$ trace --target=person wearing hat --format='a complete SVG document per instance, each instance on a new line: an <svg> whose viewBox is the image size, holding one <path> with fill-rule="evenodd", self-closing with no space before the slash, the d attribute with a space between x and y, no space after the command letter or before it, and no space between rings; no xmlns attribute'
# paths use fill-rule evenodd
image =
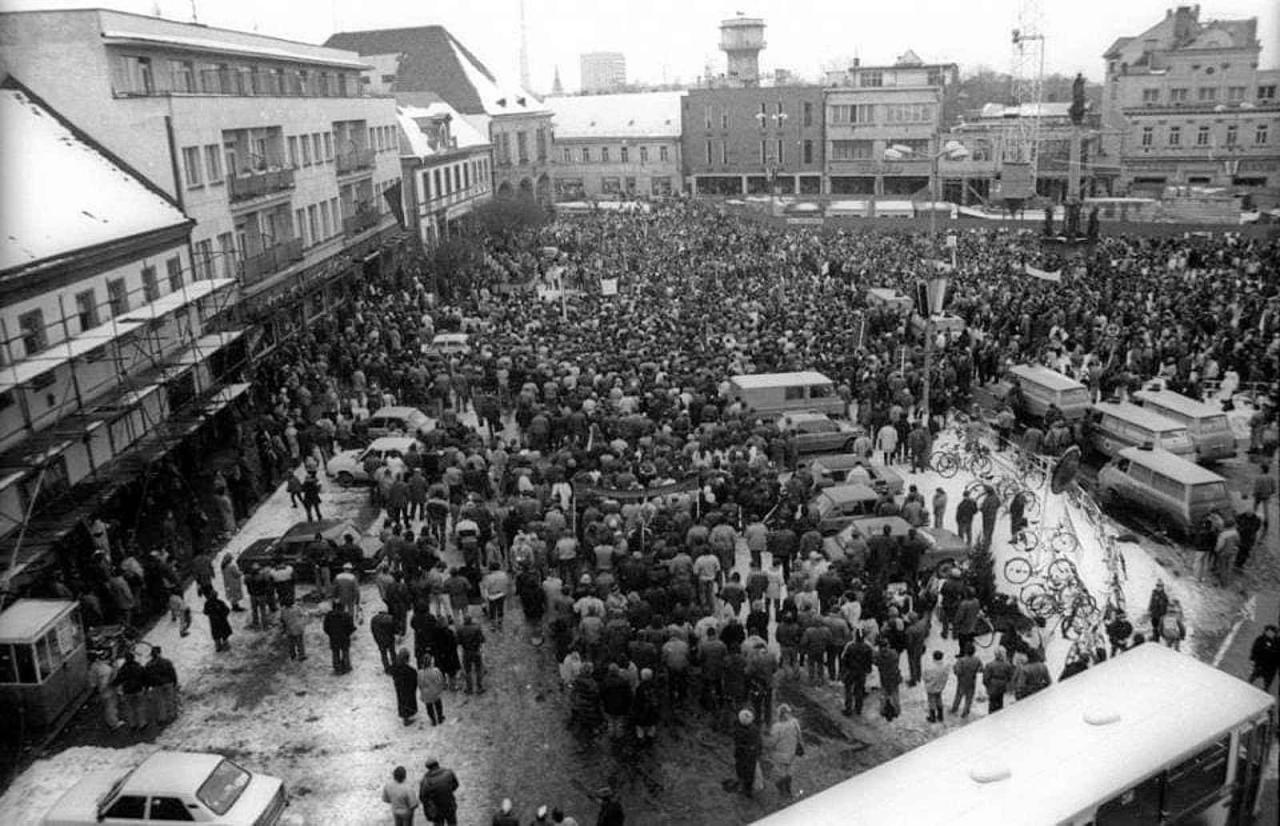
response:
<svg viewBox="0 0 1280 826"><path fill-rule="evenodd" d="M755 715L750 709L744 708L739 711L732 733L734 748L734 765L740 791L747 797L753 797L758 763L763 747L762 735L755 723Z"/></svg>
<svg viewBox="0 0 1280 826"><path fill-rule="evenodd" d="M625 813L612 788L607 786L600 789L596 795L600 800L601 808L597 818L597 826L624 826L625 818Z"/></svg>
<svg viewBox="0 0 1280 826"><path fill-rule="evenodd" d="M501 802L498 812L493 815L492 822L492 826L520 826L520 822L518 817L513 810L513 801L509 798L504 798Z"/></svg>
<svg viewBox="0 0 1280 826"><path fill-rule="evenodd" d="M544 824L551 823L550 814L548 806L544 804L540 806L536 809L534 819L531 823L531 826L538 826L538 824Z"/></svg>
<svg viewBox="0 0 1280 826"><path fill-rule="evenodd" d="M362 619L359 615L360 601L359 581L355 573L353 564L348 562L343 565L342 572L334 578L334 587L335 601L341 604L348 614L352 615L358 622Z"/></svg>
<svg viewBox="0 0 1280 826"><path fill-rule="evenodd" d="M1150 596L1148 607L1152 630L1151 639L1159 640L1161 636L1161 627L1164 616L1168 613L1170 601L1162 580L1158 580Z"/></svg>
<svg viewBox="0 0 1280 826"><path fill-rule="evenodd" d="M457 802L455 794L460 785L455 773L451 770L442 768L436 758L432 757L425 761L426 772L420 781L418 795L426 819L434 826L457 826Z"/></svg>

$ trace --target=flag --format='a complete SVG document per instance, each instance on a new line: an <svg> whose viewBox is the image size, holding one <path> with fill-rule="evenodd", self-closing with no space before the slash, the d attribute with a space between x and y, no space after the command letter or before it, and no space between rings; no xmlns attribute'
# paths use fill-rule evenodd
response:
<svg viewBox="0 0 1280 826"><path fill-rule="evenodd" d="M613 296L618 294L618 278L601 278L600 283L602 296Z"/></svg>
<svg viewBox="0 0 1280 826"><path fill-rule="evenodd" d="M383 196L398 222L401 227L406 227L405 214L402 201L402 184L398 182L382 191Z"/></svg>
<svg viewBox="0 0 1280 826"><path fill-rule="evenodd" d="M1061 270L1051 272L1037 268L1029 264L1025 264L1025 273L1035 278L1055 283L1061 283Z"/></svg>

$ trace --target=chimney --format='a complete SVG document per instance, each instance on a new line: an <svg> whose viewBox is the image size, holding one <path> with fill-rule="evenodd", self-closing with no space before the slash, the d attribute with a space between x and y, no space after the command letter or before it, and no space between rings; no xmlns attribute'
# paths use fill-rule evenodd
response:
<svg viewBox="0 0 1280 826"><path fill-rule="evenodd" d="M854 57L852 65L854 69L860 67L860 57Z"/></svg>

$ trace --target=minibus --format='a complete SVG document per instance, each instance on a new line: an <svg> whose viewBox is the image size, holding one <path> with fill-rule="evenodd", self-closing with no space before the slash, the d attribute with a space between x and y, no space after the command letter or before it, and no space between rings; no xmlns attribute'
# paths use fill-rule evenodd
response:
<svg viewBox="0 0 1280 826"><path fill-rule="evenodd" d="M1021 409L1016 411L1020 416L1041 422L1050 405L1055 405L1069 422L1083 418L1089 406L1089 394L1084 385L1062 374L1041 365L1022 364L1010 368L1010 375L1016 382L1022 398Z"/></svg>
<svg viewBox="0 0 1280 826"><path fill-rule="evenodd" d="M736 375L729 379L729 399L740 399L749 409L761 414L776 414L793 411L806 411L824 413L831 415L842 415L846 412L845 403L837 393L834 382L823 374L813 371L800 372Z"/></svg>
<svg viewBox="0 0 1280 826"><path fill-rule="evenodd" d="M1208 514L1215 511L1224 514L1230 522L1233 518L1233 508L1226 482L1222 477L1187 459L1164 450L1145 447L1122 448L1113 459L1098 472L1097 489L1099 501L1110 507L1131 507L1167 523L1183 536L1192 537L1198 534Z"/></svg>
<svg viewBox="0 0 1280 826"><path fill-rule="evenodd" d="M1130 403L1116 402L1101 402L1092 406L1088 415L1088 426L1086 430L1090 446L1103 455L1113 458L1122 448L1149 445L1178 455L1193 458L1195 449L1187 430L1182 424L1159 414Z"/></svg>
<svg viewBox="0 0 1280 826"><path fill-rule="evenodd" d="M1142 407L1185 425L1194 447L1196 459L1201 462L1211 462L1236 456L1236 440L1225 412L1216 406L1199 402L1170 390L1142 390L1133 395L1134 401Z"/></svg>

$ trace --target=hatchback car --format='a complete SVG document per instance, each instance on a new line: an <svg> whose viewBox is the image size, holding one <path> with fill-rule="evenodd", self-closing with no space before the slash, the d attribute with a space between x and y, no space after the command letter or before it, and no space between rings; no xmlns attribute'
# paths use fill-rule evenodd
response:
<svg viewBox="0 0 1280 826"><path fill-rule="evenodd" d="M884 491L894 496L903 495L905 488L905 481L903 476L892 468L872 464L865 459L849 453L817 455L806 463L816 485L821 488L850 483L850 473L856 465L861 464L869 480L869 486L879 492Z"/></svg>
<svg viewBox="0 0 1280 826"><path fill-rule="evenodd" d="M345 485L373 481L365 469L366 462L370 459L376 459L380 466L390 458L395 457L403 458L414 445L421 447L416 438L403 436L390 436L376 439L367 447L362 449L341 451L333 456L326 464L326 473L340 484Z"/></svg>
<svg viewBox="0 0 1280 826"><path fill-rule="evenodd" d="M98 772L85 775L47 812L41 822L42 826L80 826L186 822L232 826L273 826L278 823L288 802L283 781L271 776L253 772L218 754L158 751L131 770Z"/></svg>
<svg viewBox="0 0 1280 826"><path fill-rule="evenodd" d="M818 519L817 530L825 536L837 533L857 520L873 517L880 498L874 490L864 485L853 484L834 486L823 490L814 497L809 506Z"/></svg>
<svg viewBox="0 0 1280 826"><path fill-rule="evenodd" d="M370 439L396 435L405 436L421 436L430 431L433 425L433 420L417 408L404 406L389 406L380 408L371 414L365 425L365 431Z"/></svg>
<svg viewBox="0 0 1280 826"><path fill-rule="evenodd" d="M810 412L800 412L781 415L777 421L777 425L780 430L793 436L797 452L802 454L817 453L850 452L856 439L862 433L861 429L847 422L834 419L822 413Z"/></svg>
<svg viewBox="0 0 1280 826"><path fill-rule="evenodd" d="M278 557L294 568L295 576L300 580L309 579L313 573L313 564L307 553L307 548L314 540L317 533L326 541L340 549L345 546L345 536L349 534L356 537L356 546L359 550L359 557L353 551L348 558L340 558L339 562L351 562L358 572L373 571L381 557L381 543L374 537L366 537L348 521L336 519L326 519L318 521L297 522L279 538L257 540L240 553L237 559L240 568L246 572L251 565L271 566Z"/></svg>

